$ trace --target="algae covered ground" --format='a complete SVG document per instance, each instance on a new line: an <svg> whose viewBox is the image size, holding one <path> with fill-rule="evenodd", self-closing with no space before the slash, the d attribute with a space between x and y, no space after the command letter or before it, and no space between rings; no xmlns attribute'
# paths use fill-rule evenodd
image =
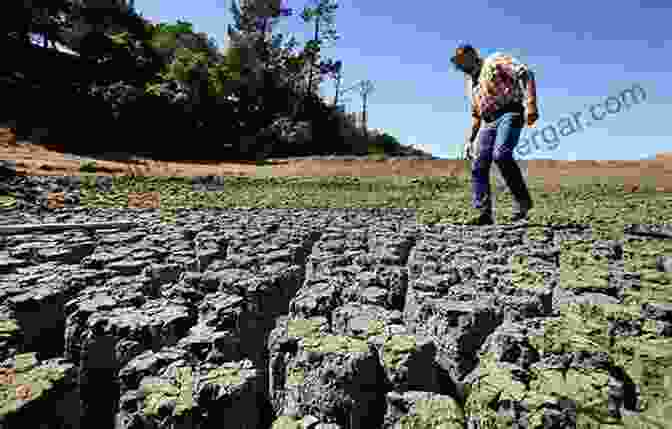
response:
<svg viewBox="0 0 672 429"><path fill-rule="evenodd" d="M419 399L410 413L400 420L399 428L462 428L463 415L480 415L482 427L511 427L509 421L487 407L495 400L526 401L530 408L530 427L543 427L544 404L559 397L577 400L578 428L669 427L672 419L672 335L663 334L655 320L649 320L638 328L640 334L614 338L614 325L627 326L640 318L640 307L650 302L672 305L672 273L659 270L655 262L660 255L672 255L672 238L660 241L626 240L623 244L623 258L626 273L639 273L639 287L626 290L621 304L574 304L566 306L559 318L546 321L537 335L530 335L529 342L538 352L604 351L611 363L625 370L641 388L640 415L617 418L599 414L607 400L609 375L587 365L587 369L534 369L526 383L520 382L491 355L481 356L479 379L468 387L464 405L445 399ZM245 208L408 208L417 210L417 222L423 224L461 224L473 215L470 177L272 177L262 174L258 177L223 177L215 190L195 190L188 178L143 177L113 177L112 192L97 192L95 173L85 173L80 190L80 206L100 208L127 208L132 200L145 198L157 202L165 222L174 222L176 208ZM626 225L669 225L672 214L672 193L657 192L654 186L642 185L638 192L626 192L621 185L601 179L576 177L556 190L547 193L542 178L530 178L528 184L535 203L528 224L528 237L541 243L547 240L548 227L555 225L590 225L594 234L592 240L567 240L560 243L560 282L566 289L595 291L609 287L609 258L595 253L595 240L622 240ZM383 326L373 323L360 338L321 334L319 322L297 319L288 324L288 335L302 339L304 350L325 353L368 353L367 338L383 335ZM169 396L182 405L190 395L188 373L180 373L176 384L146 384L146 413L158 414L160 402ZM546 273L529 269L530 255L517 255L511 258L512 282L517 288L544 292ZM393 335L382 341L381 351L386 368L394 368L418 347L413 336ZM496 223L507 224L511 212L511 195L500 191L496 197ZM287 385L301 386L310 375L299 366L287 372ZM209 376L218 383L232 384L239 381L234 370L213 371ZM280 416L273 427L303 427L289 416ZM17 392L4 389L3 396L16 398ZM12 207L11 197L0 201L3 207ZM2 332L10 332L15 327L3 324ZM190 408L188 404L175 410L176 414Z"/></svg>
<svg viewBox="0 0 672 429"><path fill-rule="evenodd" d="M135 199L160 197L160 202L155 202L169 218L172 210L184 208L408 208L417 210L419 222L429 224L443 223L461 224L475 213L471 207L471 185L469 176L402 177L398 176L364 177L274 177L269 175L270 167L259 166L257 177L241 176L218 177L217 191L193 190L191 177L113 176L113 192L100 192L96 190L96 174L92 172L81 172L81 206L103 208L126 208ZM586 225L617 232L626 224L667 224L672 217L672 193L656 191L655 183L642 183L636 192L627 192L622 184L611 177L567 177L558 189L547 191L543 177L530 177L528 183L535 205L529 219L530 225L575 224ZM497 224L507 223L511 212L511 195L507 192L497 191L495 200ZM11 195L0 198L0 207L12 208Z"/></svg>

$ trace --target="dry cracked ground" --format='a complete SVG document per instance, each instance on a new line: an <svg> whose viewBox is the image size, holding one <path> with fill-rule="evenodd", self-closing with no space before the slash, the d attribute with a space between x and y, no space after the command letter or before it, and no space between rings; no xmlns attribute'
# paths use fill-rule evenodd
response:
<svg viewBox="0 0 672 429"><path fill-rule="evenodd" d="M642 225L627 226L620 240L603 240L588 227L468 226L417 224L412 210L324 209L180 210L173 223L162 222L157 209L120 210L71 208L40 214L5 214L4 224L123 221L134 223L112 229L22 232L0 235L0 292L2 373L0 428L244 428L248 429L489 428L578 428L663 427L672 420L672 310L669 288L672 284L672 229Z"/></svg>
<svg viewBox="0 0 672 429"><path fill-rule="evenodd" d="M672 226L627 225L616 238L591 229L590 225L499 225L483 227L418 223L414 210L370 209L177 209L172 222L166 222L157 208L84 208L66 191L60 208L37 210L29 202L46 192L69 188L58 176L54 182L22 187L20 206L0 212L0 428L199 429L305 429L668 428L672 415ZM119 222L108 229L20 230L9 225L80 222ZM16 167L49 169L55 176L79 169L79 160L59 169L28 154Z"/></svg>

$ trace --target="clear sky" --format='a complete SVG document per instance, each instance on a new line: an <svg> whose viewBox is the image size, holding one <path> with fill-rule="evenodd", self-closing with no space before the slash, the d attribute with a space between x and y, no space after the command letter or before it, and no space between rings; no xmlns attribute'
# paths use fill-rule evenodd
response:
<svg viewBox="0 0 672 429"><path fill-rule="evenodd" d="M339 0L334 26L342 38L323 51L325 56L343 61L343 89L363 79L370 79L376 86L368 101L369 127L382 129L397 137L404 144L413 144L441 158L453 158L463 145L470 122L462 74L451 69L449 59L458 41L469 41L483 53L502 51L513 55L532 67L536 74L540 119L536 129L540 132L547 127L544 136L535 139L539 146L526 155L516 153L518 159L639 159L672 150L670 119L672 112L672 46L670 24L672 5L668 0L579 1L473 0L462 2L427 0L417 2L381 0ZM221 49L227 44L226 25L233 22L229 10L230 0L136 0L136 9L150 20L174 23L178 18L193 23L195 32L204 32L216 39ZM294 9L294 15L281 20L273 31L295 35L300 43L312 38L313 26L302 21L298 13L315 0L283 0L283 5ZM612 99L607 106L612 113L606 113L604 103L634 85L639 85L640 103L628 108ZM356 90L346 95L348 111L361 111L362 100ZM558 123L574 112L582 112L581 127L574 125L575 132L570 134L567 122ZM328 81L322 85L321 92L333 99L336 83ZM602 107L593 111L601 120L592 120L589 106L600 103ZM554 131L558 136L555 150L545 150L552 141ZM531 138L531 130L527 129L521 138Z"/></svg>

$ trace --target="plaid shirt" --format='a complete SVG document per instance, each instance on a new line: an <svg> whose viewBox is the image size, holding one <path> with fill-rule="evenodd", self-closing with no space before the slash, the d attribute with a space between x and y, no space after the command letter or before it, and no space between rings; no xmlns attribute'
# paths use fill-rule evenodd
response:
<svg viewBox="0 0 672 429"><path fill-rule="evenodd" d="M479 123L483 116L491 115L509 104L525 104L528 112L536 110L536 87L533 73L526 65L519 62L511 56L499 53L495 53L484 60L480 73L478 81L472 84L472 115Z"/></svg>

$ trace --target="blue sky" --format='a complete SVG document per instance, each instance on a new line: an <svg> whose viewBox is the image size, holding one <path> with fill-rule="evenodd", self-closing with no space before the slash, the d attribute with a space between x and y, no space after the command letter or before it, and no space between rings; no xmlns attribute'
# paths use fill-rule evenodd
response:
<svg viewBox="0 0 672 429"><path fill-rule="evenodd" d="M609 1L566 0L562 2L472 0L468 2L428 1L418 2L371 0L340 0L334 25L342 38L323 51L325 57L343 60L343 89L363 79L370 79L376 86L368 101L369 127L381 129L394 135L404 144L412 144L441 158L453 158L462 147L470 121L462 74L451 69L449 59L458 41L469 41L482 52L502 51L514 55L536 72L540 120L536 129L552 126L559 134L558 121L574 112L583 111L583 117L589 119L588 106L601 103L638 83L645 92L646 99L628 109L612 102L609 106L613 113L570 135L559 135L556 149L550 151L542 138L536 139L542 146L527 155L515 154L518 159L639 159L672 149L670 125L667 121L672 110L670 17L672 13L672 4L665 0ZM229 10L230 0L136 0L136 9L150 20L174 23L178 18L193 23L195 31L208 33L223 48L227 45L226 26L233 21ZM283 18L273 31L293 34L300 43L312 38L313 26L302 22L299 13L311 0L283 0L285 6L295 9L294 16ZM361 98L356 90L345 95L347 111L361 111ZM320 91L333 100L336 83L327 80ZM532 130L526 129L522 138L529 138ZM549 129L545 134L550 141L553 131ZM595 113L602 116L603 108Z"/></svg>

